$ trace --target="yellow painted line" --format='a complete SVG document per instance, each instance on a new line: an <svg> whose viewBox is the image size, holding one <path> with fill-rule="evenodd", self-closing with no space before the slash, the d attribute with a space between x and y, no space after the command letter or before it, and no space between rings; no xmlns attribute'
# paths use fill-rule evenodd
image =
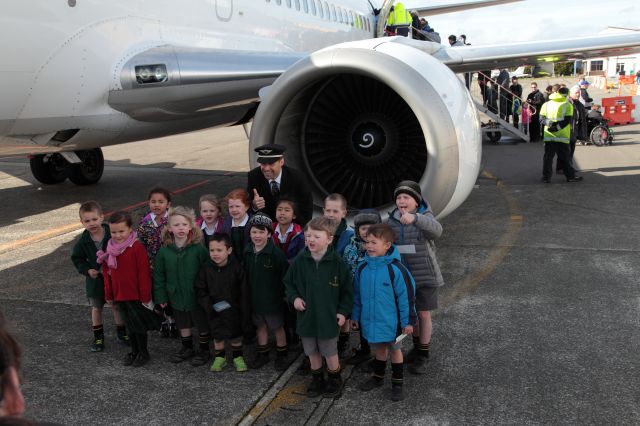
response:
<svg viewBox="0 0 640 426"><path fill-rule="evenodd" d="M15 250L24 246L69 233L83 228L82 224L75 222L53 228L33 236L0 245L0 254ZM212 181L207 179L202 181L171 191L172 194L178 194L204 185ZM129 211L147 204L146 200L116 210L105 213L105 217L109 216L117 210L122 210Z"/></svg>
<svg viewBox="0 0 640 426"><path fill-rule="evenodd" d="M509 212L509 221L507 224L507 229L493 249L490 252L487 260L484 266L463 278L453 285L453 291L446 296L442 298L441 307L449 306L464 297L473 290L495 270L504 260L514 246L517 240L523 225L524 217L519 204L505 183L497 177L488 171L483 171L481 176L495 181L497 186L506 202Z"/></svg>

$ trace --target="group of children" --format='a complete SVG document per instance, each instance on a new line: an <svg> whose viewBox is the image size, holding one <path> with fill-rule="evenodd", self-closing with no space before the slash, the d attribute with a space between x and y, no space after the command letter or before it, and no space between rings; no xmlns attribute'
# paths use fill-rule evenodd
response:
<svg viewBox="0 0 640 426"><path fill-rule="evenodd" d="M212 373L222 371L227 364L227 348L236 372L261 367L270 362L269 331L273 334L276 345L275 370L287 369L289 344L301 343L312 378L306 393L310 396L337 396L342 388L340 358L351 364L368 363L372 376L358 387L366 392L382 385L389 354L392 366L392 401L403 400L403 355L400 349L403 337L414 335L409 369L414 374L424 374L432 328L430 311L437 307L437 288L443 284L433 242L443 231L421 194L418 183L403 180L394 191L395 208L384 225L376 210L363 210L354 217L355 230L347 225L347 202L341 194L331 194L325 199L324 216L313 218L303 230L296 220L296 202L283 195L278 200L275 218L251 210L248 193L242 189L232 190L222 202L213 194L200 197L200 216L197 220L192 209L171 205L171 193L164 188L152 188L148 198L150 211L135 229L130 213L122 211L109 215L107 227L101 207L93 200L80 206L80 218L85 230L72 250L72 260L78 272L86 276L86 289L92 308L93 340L90 351L104 351L103 308L106 303L112 306L119 341L132 347L122 363L127 366L141 366L148 362L147 331L161 330L161 336L180 336L181 348L168 358L174 364L188 360L196 367L211 361L210 342L213 337ZM247 363L244 358L243 343L256 338L255 356ZM349 334L353 330L360 330L360 346L355 352L349 349ZM194 348L193 328L197 330L199 346Z"/></svg>

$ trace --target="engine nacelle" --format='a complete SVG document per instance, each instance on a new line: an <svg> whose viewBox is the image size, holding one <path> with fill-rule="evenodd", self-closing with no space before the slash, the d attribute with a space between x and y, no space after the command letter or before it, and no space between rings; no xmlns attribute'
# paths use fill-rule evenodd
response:
<svg viewBox="0 0 640 426"><path fill-rule="evenodd" d="M298 62L278 78L268 90L257 111L250 138L251 164L255 164L254 148L267 143L277 143L287 146L286 163L308 174L313 187L315 206L321 206L324 197L333 191L345 195L351 208L373 207L386 214L393 203L393 190L399 181L409 179L419 182L424 195L437 215L442 217L452 212L466 199L475 184L481 162L481 135L477 111L468 90L450 69L428 54L401 43L394 43L394 37L341 44L321 50Z"/></svg>

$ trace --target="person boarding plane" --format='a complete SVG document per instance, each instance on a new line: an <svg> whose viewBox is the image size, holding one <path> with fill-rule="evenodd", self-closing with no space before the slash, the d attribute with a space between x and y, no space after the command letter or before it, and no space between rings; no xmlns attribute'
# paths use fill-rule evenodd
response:
<svg viewBox="0 0 640 426"><path fill-rule="evenodd" d="M212 127L252 123L249 151L268 142L287 145L288 164L306 172L314 188L314 198L318 206L326 193L341 192L353 208L375 207L384 210L396 184L403 179L416 180L429 195L433 211L441 217L453 211L469 195L479 171L481 143L479 123L473 101L454 73L592 56L618 56L640 51L640 33L502 45L449 47L402 37L381 37L393 0L380 1L377 8L368 0L194 0L187 4L166 0L148 2L81 0L54 2L23 0L7 6L0 17L0 39L4 40L0 65L0 155L29 154L32 173L41 183L54 184L68 179L77 184L95 184L103 174L104 160L100 147ZM430 15L508 3L515 0L493 0L418 8L419 14Z"/></svg>

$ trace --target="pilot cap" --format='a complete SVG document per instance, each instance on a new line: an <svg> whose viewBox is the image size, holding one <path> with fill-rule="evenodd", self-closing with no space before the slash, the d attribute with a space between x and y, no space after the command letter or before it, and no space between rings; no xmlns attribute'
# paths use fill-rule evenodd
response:
<svg viewBox="0 0 640 426"><path fill-rule="evenodd" d="M403 193L408 195L415 199L416 203L420 205L422 201L421 189L418 183L409 180L405 180L400 182L394 191L394 200L398 195Z"/></svg>
<svg viewBox="0 0 640 426"><path fill-rule="evenodd" d="M249 232L253 226L261 226L265 227L270 234L271 234L273 227L273 223L270 217L263 213L259 212L253 216L248 220L246 227L248 228Z"/></svg>
<svg viewBox="0 0 640 426"><path fill-rule="evenodd" d="M276 144L266 144L261 146L254 149L254 151L258 153L257 162L264 164L269 164L274 162L282 158L286 149L284 146Z"/></svg>

